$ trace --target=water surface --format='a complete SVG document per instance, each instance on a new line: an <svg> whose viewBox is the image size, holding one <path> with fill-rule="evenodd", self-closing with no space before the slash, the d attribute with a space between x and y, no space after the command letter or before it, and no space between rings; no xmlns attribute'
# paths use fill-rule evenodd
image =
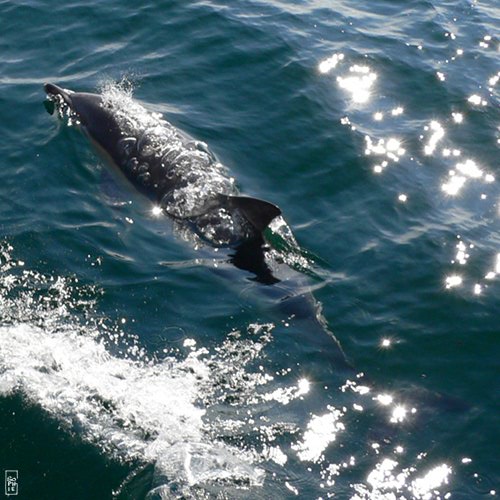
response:
<svg viewBox="0 0 500 500"><path fill-rule="evenodd" d="M496 497L498 489L498 352L500 244L498 148L499 144L499 9L493 0L442 2L417 0L409 2L275 1L244 0L239 2L195 1L148 2L127 6L118 2L0 2L2 25L0 68L1 157L0 181L1 239L0 312L0 435L2 468L18 470L20 498L232 498L468 499ZM236 178L241 192L277 203L311 265L310 273L290 272L294 285L311 290L328 326L321 327L278 287L264 287L209 248L197 250L176 233L168 219L153 217L149 205L115 184L103 173L107 168L76 129L66 127L45 112L42 84L48 80L76 90L97 91L107 84L126 80L133 89L135 98L193 136L207 143Z"/></svg>

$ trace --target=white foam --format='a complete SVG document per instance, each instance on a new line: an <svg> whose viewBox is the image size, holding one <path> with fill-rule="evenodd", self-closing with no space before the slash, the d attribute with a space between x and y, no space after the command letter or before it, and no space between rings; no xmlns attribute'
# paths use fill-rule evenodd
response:
<svg viewBox="0 0 500 500"><path fill-rule="evenodd" d="M209 440L205 434L203 418L205 410L198 405L200 382L207 376L207 367L199 358L200 351L191 353L182 361L168 359L156 364L146 364L109 355L102 343L69 328L51 332L28 324L0 327L0 365L4 369L0 378L0 394L4 396L16 392L42 408L69 430L77 429L82 438L96 444L107 453L126 460L137 459L154 462L156 471L176 480L191 485L206 481L226 479L243 479L252 484L260 483L263 473L251 463L250 459L229 446Z"/></svg>
<svg viewBox="0 0 500 500"><path fill-rule="evenodd" d="M208 364L213 362L206 349L192 350L181 360L170 357L153 362L138 345L137 338L99 321L83 324L73 311L76 306L92 310L94 305L85 288L72 284L71 280L47 276L28 270L11 258L12 247L0 244L0 397L16 393L54 418L64 430L74 432L85 441L93 443L109 456L122 460L136 460L155 464L155 473L175 482L189 486L209 481L233 481L253 485L261 484L264 472L254 464L254 459L240 450L212 438L209 425L205 420L206 406L204 399L213 374ZM113 355L110 350L125 351L123 355Z"/></svg>

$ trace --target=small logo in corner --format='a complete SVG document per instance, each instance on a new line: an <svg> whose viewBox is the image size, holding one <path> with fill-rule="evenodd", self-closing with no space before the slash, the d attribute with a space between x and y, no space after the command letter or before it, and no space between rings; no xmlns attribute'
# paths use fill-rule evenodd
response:
<svg viewBox="0 0 500 500"><path fill-rule="evenodd" d="M13 496L18 495L18 470L5 470L5 496Z"/></svg>

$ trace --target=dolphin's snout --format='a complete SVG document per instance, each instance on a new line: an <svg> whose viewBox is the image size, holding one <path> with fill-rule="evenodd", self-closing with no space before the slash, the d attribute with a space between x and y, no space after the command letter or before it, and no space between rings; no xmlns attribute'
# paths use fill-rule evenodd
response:
<svg viewBox="0 0 500 500"><path fill-rule="evenodd" d="M60 87L54 84L50 83L45 83L44 85L44 89L47 94L56 95L61 94L63 93L63 89Z"/></svg>
<svg viewBox="0 0 500 500"><path fill-rule="evenodd" d="M74 92L60 87L54 84L50 83L44 83L44 89L48 96L61 96L64 102L71 106L71 99L70 95Z"/></svg>

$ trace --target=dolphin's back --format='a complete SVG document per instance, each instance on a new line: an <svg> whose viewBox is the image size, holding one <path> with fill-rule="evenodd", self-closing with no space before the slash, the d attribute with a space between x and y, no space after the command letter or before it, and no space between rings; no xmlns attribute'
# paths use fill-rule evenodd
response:
<svg viewBox="0 0 500 500"><path fill-rule="evenodd" d="M49 96L73 115L96 146L125 176L137 189L156 203L163 211L176 220L189 225L198 236L216 246L235 246L250 240L262 241L262 233L272 219L281 214L279 208L268 202L252 198L239 196L234 180L205 143L193 139L162 118L159 114L151 113L125 93L98 94L74 92L51 84L45 84L45 90Z"/></svg>
<svg viewBox="0 0 500 500"><path fill-rule="evenodd" d="M111 109L104 105L102 97L100 95L89 93L75 93L71 95L72 109L77 113L82 124L92 139L96 141L109 152L118 153L118 151L114 151L122 136L122 131Z"/></svg>

